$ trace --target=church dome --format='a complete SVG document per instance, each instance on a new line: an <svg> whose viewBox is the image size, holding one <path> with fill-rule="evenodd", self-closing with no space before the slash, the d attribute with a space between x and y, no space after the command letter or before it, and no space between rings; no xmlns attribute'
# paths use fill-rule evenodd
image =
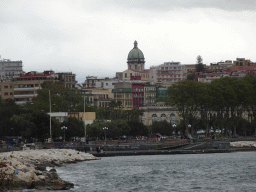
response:
<svg viewBox="0 0 256 192"><path fill-rule="evenodd" d="M144 59L144 56L141 50L139 48L138 50L137 44L138 44L136 40L135 40L134 44L134 48L129 52L128 56L128 60L140 59Z"/></svg>

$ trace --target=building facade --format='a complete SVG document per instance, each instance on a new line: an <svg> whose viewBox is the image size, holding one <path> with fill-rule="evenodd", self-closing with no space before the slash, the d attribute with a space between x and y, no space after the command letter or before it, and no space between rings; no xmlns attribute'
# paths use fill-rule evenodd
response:
<svg viewBox="0 0 256 192"><path fill-rule="evenodd" d="M14 88L13 90L14 83L12 81L8 80L4 80L0 81L0 95L2 99L14 99Z"/></svg>
<svg viewBox="0 0 256 192"><path fill-rule="evenodd" d="M179 112L174 108L169 106L165 106L164 103L155 103L154 105L148 106L140 107L141 110L143 110L142 123L147 126L152 125L153 121L154 122L166 121L172 124L178 124L179 120L180 122L179 114L178 116Z"/></svg>
<svg viewBox="0 0 256 192"><path fill-rule="evenodd" d="M96 77L98 76L87 76L85 82L81 85L83 85L83 88L95 88L96 86L96 82L97 82L100 80Z"/></svg>
<svg viewBox="0 0 256 192"><path fill-rule="evenodd" d="M186 70L185 65L181 65L180 62L165 62L165 63L158 66L151 67L150 77L150 81L157 83L161 83L165 85L172 84L176 83L182 80L186 79Z"/></svg>
<svg viewBox="0 0 256 192"><path fill-rule="evenodd" d="M142 83L132 83L132 108L138 108L143 106L144 104L144 84Z"/></svg>
<svg viewBox="0 0 256 192"><path fill-rule="evenodd" d="M96 81L96 86L94 87L99 88L113 89L115 84L118 82L117 79L114 78L112 79L106 77L105 79L102 79L97 82Z"/></svg>
<svg viewBox="0 0 256 192"><path fill-rule="evenodd" d="M22 69L23 65L22 67L22 61L12 61L8 59L2 59L4 60L0 60L0 80L11 79L13 79L14 76L18 76L19 75L23 72Z"/></svg>
<svg viewBox="0 0 256 192"><path fill-rule="evenodd" d="M222 72L222 71L231 67L232 67L233 64L231 60L226 60L224 63L223 61L215 63L211 63L210 66L206 66L207 71L210 72Z"/></svg>
<svg viewBox="0 0 256 192"><path fill-rule="evenodd" d="M237 58L236 61L233 61L233 67L238 66L256 66L256 63L252 62L251 61L244 58Z"/></svg>
<svg viewBox="0 0 256 192"><path fill-rule="evenodd" d="M158 87L154 84L148 82L144 84L144 105L151 105L155 103L156 97L156 87Z"/></svg>
<svg viewBox="0 0 256 192"><path fill-rule="evenodd" d="M65 72L61 73L57 73L58 76L60 81L64 81L63 82L65 86L65 87L70 88L75 88L77 83L76 79L76 75L74 74L71 73L73 72Z"/></svg>
<svg viewBox="0 0 256 192"><path fill-rule="evenodd" d="M112 92L114 95L114 100L117 101L121 101L122 105L122 109L123 108L126 110L132 109L132 84L129 82L120 82L116 84L115 87L112 91Z"/></svg>
<svg viewBox="0 0 256 192"><path fill-rule="evenodd" d="M19 75L21 76L14 77L12 81L8 87L12 86L13 91L13 95L9 98L13 98L16 104L20 105L24 105L27 102L32 100L32 98L37 96L38 94L38 90L42 88L41 86L43 82L48 81L58 81L58 75L56 74L52 71L46 71L42 72L30 72L22 74Z"/></svg>

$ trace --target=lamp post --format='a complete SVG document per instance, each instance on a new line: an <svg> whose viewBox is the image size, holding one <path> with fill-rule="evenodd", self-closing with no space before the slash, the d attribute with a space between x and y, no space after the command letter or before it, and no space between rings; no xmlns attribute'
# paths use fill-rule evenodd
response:
<svg viewBox="0 0 256 192"><path fill-rule="evenodd" d="M84 98L84 112L83 116L84 120L84 125L85 139L85 146L86 144L86 129L85 116L85 95Z"/></svg>
<svg viewBox="0 0 256 192"><path fill-rule="evenodd" d="M103 127L103 129L105 132L105 143L106 141L106 132L108 129L108 127Z"/></svg>
<svg viewBox="0 0 256 192"><path fill-rule="evenodd" d="M188 124L188 137L190 134L189 133L191 126L191 124Z"/></svg>
<svg viewBox="0 0 256 192"><path fill-rule="evenodd" d="M52 142L52 136L51 123L51 102L50 89L49 92L49 98L50 112L50 142Z"/></svg>
<svg viewBox="0 0 256 192"><path fill-rule="evenodd" d="M171 126L174 128L173 135L175 134L176 128L176 124L175 123Z"/></svg>
<svg viewBox="0 0 256 192"><path fill-rule="evenodd" d="M65 141L65 130L67 130L67 127L63 126L62 125L61 129L64 129L64 143Z"/></svg>

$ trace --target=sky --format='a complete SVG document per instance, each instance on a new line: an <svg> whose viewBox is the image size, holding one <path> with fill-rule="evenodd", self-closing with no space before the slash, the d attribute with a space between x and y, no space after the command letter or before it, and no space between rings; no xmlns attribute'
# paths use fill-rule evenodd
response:
<svg viewBox="0 0 256 192"><path fill-rule="evenodd" d="M205 64L228 60L236 60L236 58L246 58L256 63L256 52L255 48L256 38L256 0L141 0L19 0L0 0L0 51L1 59L22 60L23 64L23 70L27 72L34 71L54 70L56 72L74 72L79 83L85 82L86 76L109 77L114 77L116 72L121 72L127 69L127 58L129 51L134 47L133 43L137 39L139 49L143 52L146 61L145 69L171 61L179 62L183 64L195 64L197 55L201 55Z"/></svg>

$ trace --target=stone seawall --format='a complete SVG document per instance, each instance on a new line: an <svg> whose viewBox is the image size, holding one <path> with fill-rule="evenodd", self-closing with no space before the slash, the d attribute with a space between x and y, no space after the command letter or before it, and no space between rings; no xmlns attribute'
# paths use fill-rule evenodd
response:
<svg viewBox="0 0 256 192"><path fill-rule="evenodd" d="M45 189L52 190L60 190L72 188L73 184L63 180L58 176L54 167L56 166L60 166L64 163L74 163L80 161L97 160L98 158L90 154L69 149L41 149L43 150L38 150L16 151L10 152L0 153L0 158L1 162L6 162L7 167L1 167L0 169L7 174L13 176L14 183L11 185L11 189L15 190L28 189L37 189L41 190ZM53 167L48 172L46 167Z"/></svg>

